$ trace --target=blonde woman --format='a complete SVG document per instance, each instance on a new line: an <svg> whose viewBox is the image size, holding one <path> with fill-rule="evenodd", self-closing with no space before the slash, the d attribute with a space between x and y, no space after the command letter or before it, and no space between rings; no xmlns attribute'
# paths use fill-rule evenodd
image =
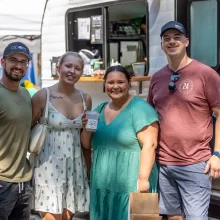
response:
<svg viewBox="0 0 220 220"><path fill-rule="evenodd" d="M49 104L48 127L48 132L42 152L35 158L34 184L35 194L35 210L39 211L43 220L71 220L76 211L88 211L89 207L89 189L85 161L81 147L80 140L80 132L82 125L81 117L85 109L91 109L91 97L74 87L82 75L84 64L82 59L78 53L70 52L66 52L60 59L56 70L60 73L59 82L49 88ZM42 116L46 103L46 92L43 88L32 97L33 113L33 125L39 121L43 120Z"/></svg>

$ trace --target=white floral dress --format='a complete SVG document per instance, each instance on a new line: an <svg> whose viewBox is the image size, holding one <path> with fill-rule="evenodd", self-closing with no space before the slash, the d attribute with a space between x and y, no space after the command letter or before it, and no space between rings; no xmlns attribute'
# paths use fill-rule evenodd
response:
<svg viewBox="0 0 220 220"><path fill-rule="evenodd" d="M48 130L48 134L43 149L40 154L35 157L34 166L34 190L35 196L34 201L35 205L34 209L38 211L54 213L55 214L62 214L64 207L74 213L77 211L83 212L89 210L89 191L86 167L84 158L80 142L80 129L82 125L81 115L74 120L70 120L56 110L54 106L49 101ZM84 108L86 109L85 101L81 92ZM44 119L41 117L40 121Z"/></svg>

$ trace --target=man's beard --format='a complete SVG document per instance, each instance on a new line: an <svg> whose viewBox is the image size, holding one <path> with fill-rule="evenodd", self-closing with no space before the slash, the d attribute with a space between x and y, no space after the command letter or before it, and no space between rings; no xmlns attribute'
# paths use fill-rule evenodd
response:
<svg viewBox="0 0 220 220"><path fill-rule="evenodd" d="M4 74L5 72L6 77L13 81L19 82L24 76L25 75L21 76L14 76L6 71L6 69L4 69Z"/></svg>

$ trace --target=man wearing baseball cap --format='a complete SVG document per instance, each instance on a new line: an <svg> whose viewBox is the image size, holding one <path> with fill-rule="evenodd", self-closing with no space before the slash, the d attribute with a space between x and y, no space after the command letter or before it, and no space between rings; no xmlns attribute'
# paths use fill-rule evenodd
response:
<svg viewBox="0 0 220 220"><path fill-rule="evenodd" d="M24 44L20 42L12 42L5 49L1 60L1 64L3 69L3 74L0 83L0 220L28 220L30 215L30 210L32 190L30 182L32 176L32 172L30 164L26 157L27 154L32 117L31 100L29 93L25 88L19 86L21 80L24 76L28 67L29 62L31 59L30 53L28 47Z"/></svg>
<svg viewBox="0 0 220 220"><path fill-rule="evenodd" d="M160 213L168 216L170 220L183 220L185 215L187 220L207 220L211 189L211 178L218 178L220 174L220 77L213 69L197 61L190 58L187 54L186 49L190 43L185 29L181 23L175 21L171 21L162 26L160 35L161 39L161 47L167 57L168 64L153 74L150 84L148 97L148 101L157 111L159 116L160 124L159 144L156 154L159 170L159 203ZM217 117L214 152L212 156L209 144L213 134L212 113L213 111Z"/></svg>

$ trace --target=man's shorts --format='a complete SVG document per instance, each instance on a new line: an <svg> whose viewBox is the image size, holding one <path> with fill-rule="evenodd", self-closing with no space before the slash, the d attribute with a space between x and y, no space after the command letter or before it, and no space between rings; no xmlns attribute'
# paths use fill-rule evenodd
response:
<svg viewBox="0 0 220 220"><path fill-rule="evenodd" d="M175 215L183 213L185 214L187 220L208 220L208 209L210 201L211 187L211 179L208 174L204 174L204 170L207 163L205 161L200 163L191 165L183 166L170 166L158 164L159 174L159 204L160 214L171 215Z"/></svg>
<svg viewBox="0 0 220 220"><path fill-rule="evenodd" d="M30 216L31 207L32 195L32 188L30 184L30 181L22 183L13 183L7 182L0 180L0 220L29 220Z"/></svg>

